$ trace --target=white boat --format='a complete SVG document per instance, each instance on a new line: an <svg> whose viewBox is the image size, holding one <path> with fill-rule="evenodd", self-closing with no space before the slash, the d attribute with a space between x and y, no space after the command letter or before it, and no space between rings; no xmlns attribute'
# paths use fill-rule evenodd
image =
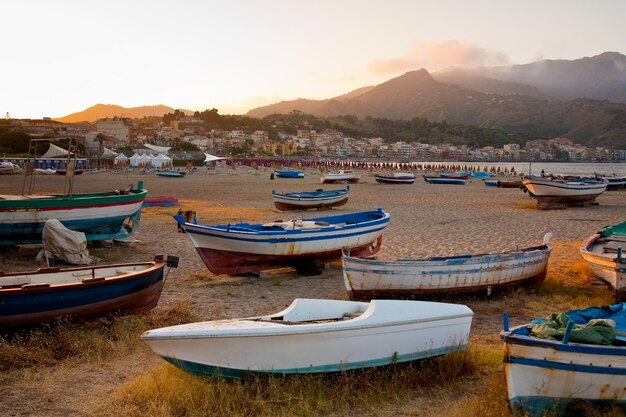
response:
<svg viewBox="0 0 626 417"><path fill-rule="evenodd" d="M543 281L546 275L548 259L552 248L548 243L552 233L546 233L542 245L498 253L467 255L386 261L353 257L344 252L342 259L344 284L351 299L362 300L377 298L411 298L453 294L480 293L489 295L494 291L508 287L526 285Z"/></svg>
<svg viewBox="0 0 626 417"><path fill-rule="evenodd" d="M589 266L595 275L607 283L615 292L617 301L626 301L626 259L623 254L626 253L626 222L608 227L586 239L581 245L580 250L582 256Z"/></svg>
<svg viewBox="0 0 626 417"><path fill-rule="evenodd" d="M540 338L533 332L533 323L508 329L508 317L505 316L505 327L500 337L504 340L504 369L508 401L512 409L524 409L524 415L542 416L549 411L553 415L577 415L575 409L582 403L626 406L626 338L618 335L626 330L626 304L619 304L612 306L598 307L582 310L576 310L565 313L577 328L587 324L590 318L612 320L616 325L617 335L611 345L593 344L574 342L574 331L566 329L560 333L559 340Z"/></svg>
<svg viewBox="0 0 626 417"><path fill-rule="evenodd" d="M19 172L19 167L16 165L10 162L6 161L0 161L0 174L15 174Z"/></svg>
<svg viewBox="0 0 626 417"><path fill-rule="evenodd" d="M571 180L546 177L531 177L523 179L522 183L525 191L528 191L529 195L537 200L540 207L551 207L567 205L590 203L594 203L596 198L607 189L608 181L604 180L586 179Z"/></svg>
<svg viewBox="0 0 626 417"><path fill-rule="evenodd" d="M280 193L272 190L272 195L275 207L280 210L295 210L318 209L322 209L345 205L349 197L349 185L346 189L326 190L318 189L314 191L296 192L290 192Z"/></svg>
<svg viewBox="0 0 626 417"><path fill-rule="evenodd" d="M350 246L352 255L370 257L377 253L382 241L382 233L390 219L389 213L379 209L370 211L306 219L282 220L261 224L239 224L205 225L187 222L180 216L173 216L191 239L199 255L209 270L216 274L232 274L253 273L274 268L293 267L301 274L309 268L311 263L326 262L341 258L342 246Z"/></svg>
<svg viewBox="0 0 626 417"><path fill-rule="evenodd" d="M372 367L416 360L466 349L473 313L467 306L461 305L418 301L376 300L369 303L319 299L296 299L287 309L272 315L237 319L200 322L146 331L141 337L156 353L172 364L188 372L201 376L241 377L250 374L280 374L332 372Z"/></svg>
<svg viewBox="0 0 626 417"><path fill-rule="evenodd" d="M342 182L357 183L360 179L360 175L352 170L338 170L340 171L326 173L321 177L320 182L323 183L333 183Z"/></svg>

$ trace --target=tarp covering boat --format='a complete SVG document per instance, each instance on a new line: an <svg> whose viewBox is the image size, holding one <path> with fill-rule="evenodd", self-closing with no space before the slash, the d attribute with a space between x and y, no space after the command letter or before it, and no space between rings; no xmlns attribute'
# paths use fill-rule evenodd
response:
<svg viewBox="0 0 626 417"><path fill-rule="evenodd" d="M45 223L42 235L42 239L44 248L44 254L47 260L53 258L57 258L74 265L86 265L92 263L87 247L87 240L84 233L73 231L67 228L57 219L48 219Z"/></svg>

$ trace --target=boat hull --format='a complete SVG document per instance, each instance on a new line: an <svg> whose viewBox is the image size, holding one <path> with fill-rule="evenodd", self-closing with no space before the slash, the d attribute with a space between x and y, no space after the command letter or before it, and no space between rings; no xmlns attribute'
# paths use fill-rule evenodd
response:
<svg viewBox="0 0 626 417"><path fill-rule="evenodd" d="M618 260L617 253L602 253L603 244L598 241L603 238L603 234L596 234L585 240L581 245L580 250L582 256L594 274L602 280L614 290L617 301L626 301L626 259L622 258ZM626 240L622 245L626 250Z"/></svg>
<svg viewBox="0 0 626 417"><path fill-rule="evenodd" d="M454 294L487 294L511 287L536 284L545 279L549 255L552 247L545 245L540 247L529 248L518 251L505 253L463 257L454 257L438 260L412 260L382 261L363 259L346 256L342 257L344 284L350 298L354 300L365 300L379 298L422 298L444 296Z"/></svg>
<svg viewBox="0 0 626 417"><path fill-rule="evenodd" d="M152 264L148 269L122 276L99 279L86 279L73 283L43 286L0 287L0 328L14 329L33 326L54 321L59 318L76 319L96 318L114 314L131 314L149 310L157 305L164 282L163 269L165 265L161 260L149 263L141 263L136 265ZM83 267L60 270L66 273L88 273L95 267ZM0 281L10 279L13 274L0 275ZM99 268L115 268L117 265L107 265ZM131 264L119 264L118 267L127 266ZM33 271L33 276L38 273Z"/></svg>
<svg viewBox="0 0 626 417"><path fill-rule="evenodd" d="M626 407L626 351L625 347L580 344L574 343L565 344L559 341L544 340L503 332L504 346L504 368L508 401L512 408L522 408L532 416L540 416L549 411L555 411L559 415L580 402L617 404Z"/></svg>
<svg viewBox="0 0 626 417"><path fill-rule="evenodd" d="M536 199L539 205L544 207L567 205L575 205L587 203L594 203L596 198L606 190L607 182L562 181L552 181L548 179L524 179L522 182L524 187L528 190L530 196Z"/></svg>
<svg viewBox="0 0 626 417"><path fill-rule="evenodd" d="M49 219L57 219L66 227L71 230L85 233L87 240L98 240L119 239L127 237L138 229L139 225L142 204L147 193L145 189L123 195L117 195L109 193L77 195L67 198L60 197L11 200L0 200L0 245L11 245L37 243L41 243L41 237L45 223Z"/></svg>
<svg viewBox="0 0 626 417"><path fill-rule="evenodd" d="M412 184L416 181L414 176L387 176L375 175L375 182L383 184Z"/></svg>
<svg viewBox="0 0 626 417"><path fill-rule="evenodd" d="M181 172L172 172L166 171L164 172L158 172L157 171L156 176L162 177L173 178L183 178L185 175L185 173Z"/></svg>
<svg viewBox="0 0 626 417"><path fill-rule="evenodd" d="M283 324L271 323L273 317L229 320L171 327L145 333L142 338L159 355L171 363L193 374L205 377L219 376L226 377L239 377L256 374L260 375L334 372L387 365L441 355L466 348L472 319L471 310L464 306L455 306L454 312L438 317L415 319L404 314L383 322L367 322L368 310L356 319L320 322L311 324L291 322ZM205 332L185 331L195 325L204 326ZM229 326L229 330L220 331L220 325ZM322 303L336 300L310 300ZM433 309L431 302L422 309ZM383 300L390 304L395 301Z"/></svg>
<svg viewBox="0 0 626 417"><path fill-rule="evenodd" d="M318 260L326 262L341 258L342 247L349 246L355 255L368 257L378 253L382 239L382 233L389 220L389 214L381 210L374 212L364 212L368 220L339 226L337 222L349 222L353 215L347 215L310 219L329 223L312 229L294 230L271 230L259 232L243 225L235 225L224 227L198 225L182 222L181 226L187 233L204 263L211 272L218 274L236 274L261 271L267 269L286 267L296 267L304 262Z"/></svg>
<svg viewBox="0 0 626 417"><path fill-rule="evenodd" d="M337 190L335 191L327 191L304 193L280 193L272 192L275 207L280 210L294 210L317 209L323 209L345 205L348 200L348 190Z"/></svg>
<svg viewBox="0 0 626 417"><path fill-rule="evenodd" d="M292 179L304 178L304 172L300 171L287 171L275 170L274 172L278 178L294 178Z"/></svg>
<svg viewBox="0 0 626 417"><path fill-rule="evenodd" d="M465 179L456 178L444 177L428 177L424 176L424 180L428 183L433 184L442 184L461 185L465 185L466 181Z"/></svg>

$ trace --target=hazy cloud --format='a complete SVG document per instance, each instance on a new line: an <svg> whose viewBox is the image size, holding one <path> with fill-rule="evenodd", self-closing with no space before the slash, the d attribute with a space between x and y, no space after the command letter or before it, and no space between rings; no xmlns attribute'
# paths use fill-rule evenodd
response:
<svg viewBox="0 0 626 417"><path fill-rule="evenodd" d="M422 68L432 71L452 66L461 67L467 67L505 65L509 63L508 57L503 53L496 51L489 51L464 41L451 40L442 42L422 42L414 41L411 45L408 56L388 59L376 59L370 63L369 69L376 74L383 74L407 71Z"/></svg>

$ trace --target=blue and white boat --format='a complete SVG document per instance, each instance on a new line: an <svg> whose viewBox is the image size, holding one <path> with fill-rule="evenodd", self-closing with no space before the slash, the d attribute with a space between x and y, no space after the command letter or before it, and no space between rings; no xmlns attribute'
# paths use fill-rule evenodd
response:
<svg viewBox="0 0 626 417"><path fill-rule="evenodd" d="M304 178L304 173L303 171L295 170L274 170L275 175L280 178Z"/></svg>
<svg viewBox="0 0 626 417"><path fill-rule="evenodd" d="M20 329L54 321L59 318L82 319L102 317L112 314L127 314L145 311L157 305L165 279L163 270L165 265L176 267L179 261L174 257L169 257L166 262L162 256L157 256L153 262L141 262L77 267L64 269L56 268L46 268L31 272L5 273L0 272L0 329Z"/></svg>
<svg viewBox="0 0 626 417"><path fill-rule="evenodd" d="M521 408L532 416L541 416L550 411L560 415L572 412L581 402L593 404L610 404L626 407L626 328L626 302L612 306L594 307L583 310L573 310L561 315L555 314L547 319L561 327L546 325L547 320L541 319L508 330L508 318L505 314L505 327L500 337L504 340L504 369L509 404L513 409ZM611 328L611 322L598 322L597 319L613 321L615 327ZM609 344L590 344L591 340Z"/></svg>
<svg viewBox="0 0 626 417"><path fill-rule="evenodd" d="M344 284L350 298L354 300L366 300L376 298L424 298L456 294L488 294L509 287L534 284L543 281L546 275L548 260L552 247L548 244L552 233L547 233L541 245L497 253L438 257L422 259L405 259L386 261L371 259L362 259L350 256L346 253L342 256Z"/></svg>
<svg viewBox="0 0 626 417"><path fill-rule="evenodd" d="M307 219L280 220L262 224L241 223L237 224L207 225L187 222L180 216L173 216L190 238L202 260L210 271L216 274L237 274L258 272L262 270L285 267L293 267L297 270L303 265L310 262L327 262L340 259L344 245L351 247L351 255L369 258L379 251L382 240L382 233L390 219L389 213L379 208L378 210Z"/></svg>
<svg viewBox="0 0 626 417"><path fill-rule="evenodd" d="M141 338L162 358L185 371L198 376L236 378L251 375L260 376L290 374L335 372L380 366L417 360L466 349L473 313L467 306L462 305L419 301L375 300L369 303L322 299L297 299L286 309L273 315L185 324L146 331Z"/></svg>
<svg viewBox="0 0 626 417"><path fill-rule="evenodd" d="M423 177L426 182L430 184L444 184L461 185L465 185L466 180L462 178L457 178L446 176L428 176L424 175Z"/></svg>
<svg viewBox="0 0 626 417"><path fill-rule="evenodd" d="M395 172L393 174L389 175L375 174L375 182L383 184L414 184L416 176L413 173Z"/></svg>
<svg viewBox="0 0 626 417"><path fill-rule="evenodd" d="M272 195L275 207L280 210L295 210L318 209L325 209L344 205L347 203L349 195L349 187L344 189L328 190L318 189L314 191L302 192L292 192L278 193L272 189Z"/></svg>
<svg viewBox="0 0 626 417"><path fill-rule="evenodd" d="M532 176L522 180L522 184L531 197L536 199L540 207L552 207L590 203L594 203L596 198L606 190L608 184L607 180L584 179L562 179L550 177L538 177Z"/></svg>

